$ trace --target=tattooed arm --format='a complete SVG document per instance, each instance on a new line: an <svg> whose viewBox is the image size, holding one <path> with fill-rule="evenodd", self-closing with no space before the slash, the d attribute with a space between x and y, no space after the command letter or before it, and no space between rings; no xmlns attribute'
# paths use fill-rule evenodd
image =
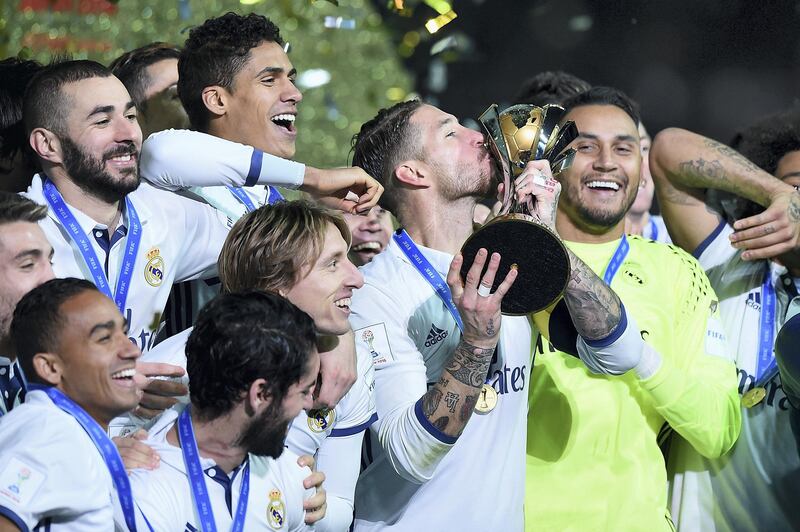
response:
<svg viewBox="0 0 800 532"><path fill-rule="evenodd" d="M760 169L736 151L715 141L681 129L669 128L656 135L650 154L650 165L660 206L673 240L689 252L694 251L719 224L722 218L706 206L705 189L720 189L740 196L769 208L761 215L737 221L734 227L737 231L732 237L737 246L752 250L743 255L744 258L761 258L775 256L800 244L800 195L794 193L793 188Z"/></svg>
<svg viewBox="0 0 800 532"><path fill-rule="evenodd" d="M620 322L622 310L622 303L614 291L601 279L580 259L572 251L568 250L571 270L570 278L564 295L564 299L570 314L573 323L579 335L589 341L602 339L607 337L615 331Z"/></svg>

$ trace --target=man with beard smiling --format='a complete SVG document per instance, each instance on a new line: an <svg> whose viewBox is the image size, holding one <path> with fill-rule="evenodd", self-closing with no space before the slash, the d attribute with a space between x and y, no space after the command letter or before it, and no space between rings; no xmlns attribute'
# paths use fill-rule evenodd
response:
<svg viewBox="0 0 800 532"><path fill-rule="evenodd" d="M629 98L615 89L597 87L565 100L566 120L573 120L581 133L572 145L577 151L572 167L561 174L562 192L556 227L566 244L618 293L630 318L635 318L643 340L637 347L641 361L637 366L614 368L585 361L585 365L539 339L529 397L525 514L530 530L672 530L666 499L666 469L658 440L669 426L704 456L717 457L728 451L736 440L741 424L735 367L726 359L724 337L718 317L716 296L697 261L677 248L624 234L624 218L637 193L641 167L638 114Z"/></svg>
<svg viewBox="0 0 800 532"><path fill-rule="evenodd" d="M122 83L100 64L90 61L68 61L45 68L32 79L26 91L23 107L23 118L30 143L42 166L42 173L36 175L26 195L38 203L48 205L48 216L40 224L54 249L53 268L57 277L73 276L92 280L101 291L113 299L128 323L130 339L145 353L153 344L155 334L172 282L214 274L217 255L227 233L227 219L209 206L139 183L138 163L142 139L134 104Z"/></svg>
<svg viewBox="0 0 800 532"><path fill-rule="evenodd" d="M363 266L372 260L374 256L383 251L387 246L393 230L391 213L379 206L375 206L364 216L345 213L344 217L352 235L352 242L348 257L357 266Z"/></svg>
<svg viewBox="0 0 800 532"><path fill-rule="evenodd" d="M201 311L196 325L185 346L190 392L190 406L167 411L152 430L148 442L161 456L162 465L154 471L135 470L130 478L140 520L139 530L234 530L304 530L303 500L314 493L303 488L303 480L310 472L297 464L297 456L284 448L284 442L290 423L303 408L310 408L319 365L314 324L308 315L280 296L261 291L219 295ZM124 522L119 511L116 517L119 526Z"/></svg>

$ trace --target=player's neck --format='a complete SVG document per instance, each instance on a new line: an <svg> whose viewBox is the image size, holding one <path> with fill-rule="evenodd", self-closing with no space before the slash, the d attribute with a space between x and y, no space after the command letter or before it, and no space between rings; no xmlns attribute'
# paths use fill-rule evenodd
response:
<svg viewBox="0 0 800 532"><path fill-rule="evenodd" d="M5 336L7 337L0 338L0 356L8 359L12 362L16 361L16 356L13 348L13 344L9 336Z"/></svg>
<svg viewBox="0 0 800 532"><path fill-rule="evenodd" d="M609 242L620 239L624 233L625 223L624 218L612 227L597 227L591 226L581 223L575 223L569 215L561 210L559 210L556 222L556 228L559 235L563 240L571 242L597 244Z"/></svg>
<svg viewBox="0 0 800 532"><path fill-rule="evenodd" d="M640 213L636 213L630 210L626 215L628 223L627 233L631 234L642 235L645 227L650 222L650 216L648 211L644 211Z"/></svg>
<svg viewBox="0 0 800 532"><path fill-rule="evenodd" d="M476 202L476 198L463 198L456 201L437 200L428 202L410 202L406 205L402 216L403 226L416 244L454 255L458 252L465 241L473 233L472 215Z"/></svg>
<svg viewBox="0 0 800 532"><path fill-rule="evenodd" d="M96 196L87 193L70 179L55 169L47 175L52 181L65 201L71 206L79 210L97 222L105 225L113 231L116 227L121 214L120 201L110 203Z"/></svg>
<svg viewBox="0 0 800 532"><path fill-rule="evenodd" d="M210 421L202 421L191 415L192 425L200 457L213 460L218 467L228 474L242 464L248 453L236 444L239 434L239 430L231 430L231 420L228 414ZM167 434L167 442L177 447L180 447L176 423Z"/></svg>

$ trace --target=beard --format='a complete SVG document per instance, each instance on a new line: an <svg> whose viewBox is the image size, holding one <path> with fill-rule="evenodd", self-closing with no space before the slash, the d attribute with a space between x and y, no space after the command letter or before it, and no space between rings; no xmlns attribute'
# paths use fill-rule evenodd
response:
<svg viewBox="0 0 800 532"><path fill-rule="evenodd" d="M476 165L459 163L452 167L442 165L432 160L429 164L440 178L439 182L442 196L450 200L456 200L467 197L471 197L483 199L489 196L492 192L492 185L494 178L493 171L488 172Z"/></svg>
<svg viewBox="0 0 800 532"><path fill-rule="evenodd" d="M60 139L63 151L63 166L73 182L88 194L95 196L108 203L114 203L121 200L128 194L138 188L140 181L138 169L138 151L132 141L125 141L119 146L105 152L99 159L84 151L68 138L64 137ZM120 171L122 177L116 178L106 170L105 162L113 157L127 154L137 156L137 165L133 168Z"/></svg>
<svg viewBox="0 0 800 532"><path fill-rule="evenodd" d="M259 415L252 420L239 437L238 446L257 456L265 456L277 459L283 452L287 433L291 419L285 419L282 415L282 406L280 401L273 400L269 406Z"/></svg>
<svg viewBox="0 0 800 532"><path fill-rule="evenodd" d="M566 203L570 205L579 218L582 224L590 227L608 229L614 227L623 220L636 198L636 194L630 194L623 200L621 204L615 207L609 204L603 207L597 207L586 205L581 199L579 194L580 184L576 185L572 185L569 180L560 180L562 187L562 194L559 203ZM616 176L627 184L626 186L630 186L629 181L621 176Z"/></svg>

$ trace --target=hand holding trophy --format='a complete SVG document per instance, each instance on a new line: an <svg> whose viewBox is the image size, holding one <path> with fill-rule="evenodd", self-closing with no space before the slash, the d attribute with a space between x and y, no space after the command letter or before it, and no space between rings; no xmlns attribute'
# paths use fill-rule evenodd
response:
<svg viewBox="0 0 800 532"><path fill-rule="evenodd" d="M529 161L547 159L554 176L571 165L575 153L573 149L564 150L578 135L577 127L571 121L559 126L565 110L557 105L547 105L542 108L532 105L515 105L498 114L497 105L493 105L479 117L487 135L487 143L499 167L503 194L502 205L499 215L475 232L461 247L465 265L471 264L480 247L501 254L496 285L508 269L513 267L518 269L518 275L514 284L503 299L501 312L508 315L522 315L540 311L554 303L563 293L569 280L570 266L567 252L562 242L545 221L537 217L535 205L529 201L519 202L515 188L515 179L522 174ZM532 178L544 184L544 176Z"/></svg>

